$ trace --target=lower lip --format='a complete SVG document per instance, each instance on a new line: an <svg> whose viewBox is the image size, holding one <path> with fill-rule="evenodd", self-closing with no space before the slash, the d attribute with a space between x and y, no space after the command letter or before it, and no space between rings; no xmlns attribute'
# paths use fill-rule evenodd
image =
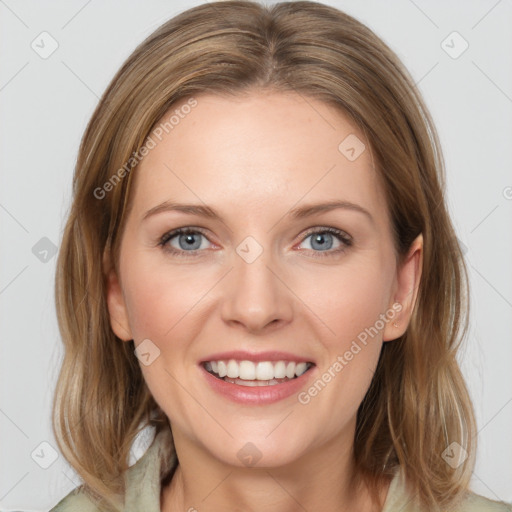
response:
<svg viewBox="0 0 512 512"><path fill-rule="evenodd" d="M208 384L218 393L231 400L238 403L257 405L271 404L287 398L298 393L312 374L314 367L312 367L301 376L288 381L273 385L252 387L239 385L228 382L214 376L200 365L202 371Z"/></svg>

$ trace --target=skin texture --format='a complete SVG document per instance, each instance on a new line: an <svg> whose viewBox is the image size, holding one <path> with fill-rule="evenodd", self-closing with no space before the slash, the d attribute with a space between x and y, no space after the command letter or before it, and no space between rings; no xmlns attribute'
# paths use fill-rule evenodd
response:
<svg viewBox="0 0 512 512"><path fill-rule="evenodd" d="M212 510L296 511L301 506L310 511L373 510L365 491L347 485L352 471L352 449L357 410L371 382L383 342L393 342L407 327L419 284L422 252L422 235L415 240L403 265L398 268L384 192L365 135L339 111L317 100L293 94L256 91L234 99L213 95L196 96L197 106L147 154L137 170L133 200L122 236L118 274L108 266L108 303L113 331L123 340L151 340L161 353L149 366L140 365L149 389L170 420L180 463L170 484L162 490L162 510ZM298 402L297 394L269 405L239 405L219 395L206 385L199 361L216 352L241 349L256 352L281 349L315 362L305 390L343 354L363 330L370 327L397 302L403 307L306 406ZM207 205L221 213L222 221L176 211L161 212L142 220L147 211L166 201ZM288 216L292 208L334 200L350 201L366 209L372 216L346 208L319 213L297 220ZM186 241L177 236L166 243L186 255L176 256L158 244L163 234L180 227L202 228L204 235L198 234L195 254L186 253ZM367 145L358 158L351 162L337 147L351 133ZM256 260L248 264L235 250L250 235L264 250ZM253 443L263 455L255 467L246 467L236 455L247 442ZM351 246L326 233L323 247L314 241L326 226L336 228L351 236ZM386 497L387 483L380 496Z"/></svg>

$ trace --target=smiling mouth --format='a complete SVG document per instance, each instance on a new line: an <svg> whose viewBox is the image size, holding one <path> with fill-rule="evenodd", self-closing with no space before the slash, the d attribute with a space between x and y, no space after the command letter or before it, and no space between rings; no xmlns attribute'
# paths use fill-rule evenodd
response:
<svg viewBox="0 0 512 512"><path fill-rule="evenodd" d="M262 361L255 363L248 360L239 361L232 359L230 360L209 361L202 363L203 367L206 371L220 380L234 384L249 387L270 386L279 384L296 379L308 371L315 364L311 362L275 361Z"/></svg>

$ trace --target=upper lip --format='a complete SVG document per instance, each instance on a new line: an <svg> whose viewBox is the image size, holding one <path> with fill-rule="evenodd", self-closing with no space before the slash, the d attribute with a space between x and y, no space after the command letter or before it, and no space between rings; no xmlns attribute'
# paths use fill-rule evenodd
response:
<svg viewBox="0 0 512 512"><path fill-rule="evenodd" d="M251 352L239 350L237 351L231 351L215 353L204 358L199 362L203 363L211 361L229 360L231 359L239 361L242 361L246 360L255 362L270 361L314 362L309 358L282 351L277 351Z"/></svg>

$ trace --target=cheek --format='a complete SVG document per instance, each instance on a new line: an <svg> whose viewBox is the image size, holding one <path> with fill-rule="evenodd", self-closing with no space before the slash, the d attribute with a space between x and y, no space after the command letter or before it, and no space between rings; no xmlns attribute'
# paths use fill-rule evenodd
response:
<svg viewBox="0 0 512 512"><path fill-rule="evenodd" d="M157 344L167 338L173 330L179 329L179 322L192 312L211 287L210 278L199 270L193 271L178 267L172 268L166 265L148 265L143 262L132 261L127 269L124 285L126 290L128 315L133 334L136 340L147 338L154 339Z"/></svg>
<svg viewBox="0 0 512 512"><path fill-rule="evenodd" d="M125 268L124 284L130 325L136 345L147 338L159 348L159 355L149 366L141 365L141 369L151 394L173 423L185 428L190 424L198 421L194 414L199 414L190 404L190 397L179 383L190 382L194 366L188 363L194 359L192 340L199 338L203 323L198 319L207 299L207 293L216 281L211 271L207 274L202 270L162 264L156 265L154 261L148 265L141 256L139 261L133 257Z"/></svg>
<svg viewBox="0 0 512 512"><path fill-rule="evenodd" d="M389 304L392 280L389 276L392 269L392 261L375 258L371 263L361 260L335 272L317 282L315 294L310 294L311 307L331 332L325 335L321 340L326 350L327 359L323 360L319 373L320 382L317 387L322 390L325 382L325 392L314 389L306 390L310 397L319 395L313 407L329 409L332 413L334 429L343 419L355 414L369 387L379 358L382 346L382 331L385 324L380 316L386 311Z"/></svg>
<svg viewBox="0 0 512 512"><path fill-rule="evenodd" d="M303 282L299 296L304 298L304 302L317 316L327 329L323 340L330 345L341 350L362 332L376 324L380 314L384 313L389 305L391 285L390 275L385 262L374 261L366 265L363 261L324 273L318 273L312 278ZM376 326L382 331L381 322Z"/></svg>

